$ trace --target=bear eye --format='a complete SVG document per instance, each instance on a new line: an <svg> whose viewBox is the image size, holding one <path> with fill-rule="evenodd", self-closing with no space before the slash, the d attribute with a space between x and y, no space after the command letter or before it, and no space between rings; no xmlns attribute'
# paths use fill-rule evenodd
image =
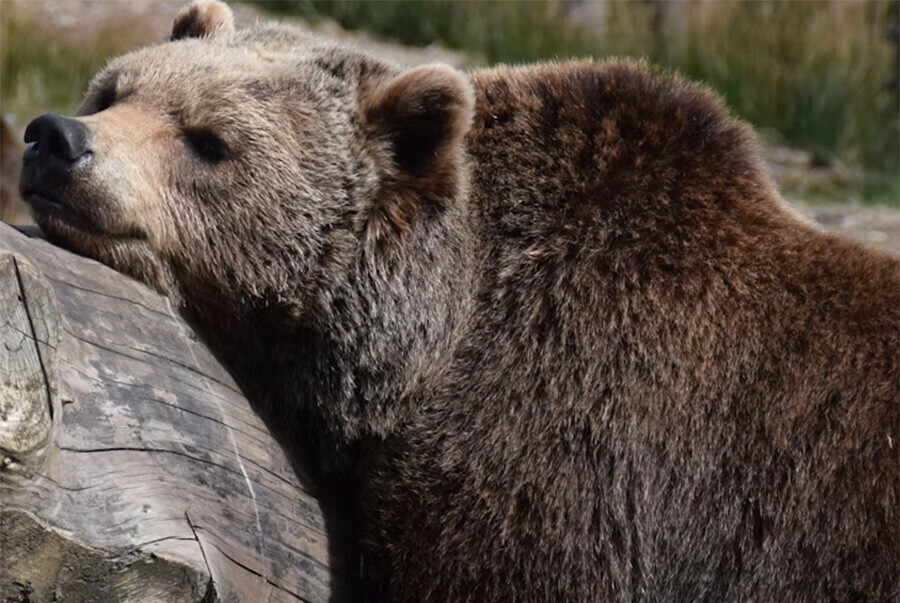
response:
<svg viewBox="0 0 900 603"><path fill-rule="evenodd" d="M229 148L223 139L213 132L200 130L187 130L185 133L185 140L187 145L196 156L205 161L211 163L218 163L229 158L231 153Z"/></svg>
<svg viewBox="0 0 900 603"><path fill-rule="evenodd" d="M108 87L102 90L98 98L97 103L96 112L101 112L111 107L116 102L116 91L114 87Z"/></svg>

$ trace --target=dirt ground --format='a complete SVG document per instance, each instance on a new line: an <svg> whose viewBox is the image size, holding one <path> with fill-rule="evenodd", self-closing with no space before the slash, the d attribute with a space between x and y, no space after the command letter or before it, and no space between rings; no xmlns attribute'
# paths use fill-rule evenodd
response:
<svg viewBox="0 0 900 603"><path fill-rule="evenodd" d="M794 205L805 215L827 230L836 232L861 242L869 246L900 256L900 211L896 207L845 205L812 206L796 203Z"/></svg>
<svg viewBox="0 0 900 603"><path fill-rule="evenodd" d="M4 10L21 11L54 35L74 42L91 39L113 28L119 31L133 31L135 46L164 39L170 30L172 19L185 0L133 0L129 1L65 0L3 0ZM900 255L900 198L893 207L863 205L856 203L817 205L808 204L786 195L788 199L800 212L828 230L838 232L871 246ZM461 68L472 63L465 54L436 47L414 48L377 40L368 35L348 32L335 24L326 22L311 28L319 33L354 43L375 55L399 63L412 65L433 62L445 62ZM789 189L791 184L798 180L828 177L813 159L801 151L775 146L766 148L766 158L771 174L783 189ZM11 188L7 184L16 180L16 161L9 160L21 154L21 147L4 137L0 178L4 184L2 217L20 222L26 219L9 198ZM242 3L232 3L238 27L265 17L255 7ZM16 123L15 116L4 116L12 133L20 140L24 124ZM299 21L300 26L310 27Z"/></svg>

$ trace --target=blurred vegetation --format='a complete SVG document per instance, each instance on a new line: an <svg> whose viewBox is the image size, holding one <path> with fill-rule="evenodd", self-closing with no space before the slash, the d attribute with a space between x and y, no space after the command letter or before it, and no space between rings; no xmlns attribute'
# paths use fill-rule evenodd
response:
<svg viewBox="0 0 900 603"><path fill-rule="evenodd" d="M23 14L5 5L0 12L0 113L16 115L26 122L40 113L48 111L71 114L78 105L93 75L104 66L108 58L131 49L134 45L128 34L113 28L89 39L69 39L51 34L36 26Z"/></svg>
<svg viewBox="0 0 900 603"><path fill-rule="evenodd" d="M663 2L608 0L599 9L588 4L561 0L511 0L482 2L451 0L265 0L260 4L276 12L297 14L309 19L329 18L350 29L362 28L404 43L423 45L437 43L471 52L486 63L611 56L640 56L705 82L724 95L733 111L762 130L764 137L811 151L821 164L836 158L865 170L845 170L823 190L811 191L813 197L826 199L856 192L867 200L897 204L900 199L900 103L896 81L898 45L887 42L889 34L897 36L898 0L857 2L800 1L719 1Z"/></svg>
<svg viewBox="0 0 900 603"><path fill-rule="evenodd" d="M476 1L442 0L260 0L258 4L274 12L298 14L312 20L323 17L332 18L347 29L364 29L403 43L421 46L437 43L476 54L482 62L522 62L557 57L586 56L596 50L596 38L589 29L572 23L566 15L565 2L554 0L494 0Z"/></svg>
<svg viewBox="0 0 900 603"><path fill-rule="evenodd" d="M888 35L897 35L900 0L838 1L709 1L671 2L610 0L595 4L573 0L510 0L488 1L436 0L264 0L257 4L278 13L296 15L312 21L332 19L347 29L363 29L400 42L417 45L440 44L470 53L474 63L519 62L577 57L640 56L705 82L724 95L732 110L758 128L767 142L806 149L820 165L836 164L827 178L798 178L787 184L788 192L812 200L843 200L853 198L896 205L900 199L900 95L897 82L898 46L887 42ZM107 27L98 35L79 37L48 32L5 0L0 0L0 113L14 113L23 124L42 111L73 112L92 76L111 57L135 46L135 26Z"/></svg>
<svg viewBox="0 0 900 603"><path fill-rule="evenodd" d="M866 197L886 195L896 203L900 192L900 119L897 89L888 85L897 68L896 57L897 47L886 40L889 23L889 3L807 2L768 2L716 3L714 14L689 20L684 44L666 46L658 60L711 84L724 95L734 111L755 125L773 129L793 145L811 150L821 157L835 156L867 167Z"/></svg>

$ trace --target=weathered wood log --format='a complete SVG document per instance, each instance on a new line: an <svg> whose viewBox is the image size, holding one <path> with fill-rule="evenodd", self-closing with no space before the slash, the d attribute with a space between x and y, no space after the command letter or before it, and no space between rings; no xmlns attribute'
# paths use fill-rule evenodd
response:
<svg viewBox="0 0 900 603"><path fill-rule="evenodd" d="M330 599L335 578L321 507L227 373L163 299L139 284L91 260L76 256L0 224L0 569L0 601L46 602L317 601Z"/></svg>

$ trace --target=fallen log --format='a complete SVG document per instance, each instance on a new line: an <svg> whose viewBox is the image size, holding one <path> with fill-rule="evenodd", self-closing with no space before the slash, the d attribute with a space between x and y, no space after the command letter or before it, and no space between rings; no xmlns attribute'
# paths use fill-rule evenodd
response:
<svg viewBox="0 0 900 603"><path fill-rule="evenodd" d="M337 577L320 505L230 377L165 300L138 283L103 266L0 224L0 549L0 601L42 602L321 601L333 597Z"/></svg>

